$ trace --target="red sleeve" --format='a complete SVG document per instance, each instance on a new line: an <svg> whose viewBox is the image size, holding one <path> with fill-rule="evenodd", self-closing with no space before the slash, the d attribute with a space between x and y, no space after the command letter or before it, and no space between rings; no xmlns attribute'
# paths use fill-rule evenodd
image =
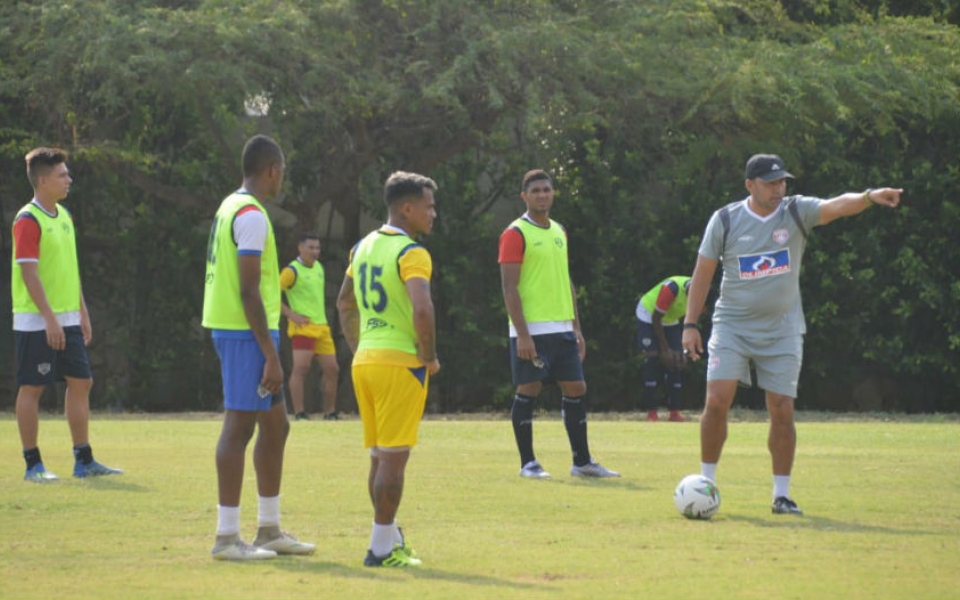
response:
<svg viewBox="0 0 960 600"><path fill-rule="evenodd" d="M24 215L14 221L13 232L16 248L16 253L15 260L39 260L40 227L36 220L32 216Z"/></svg>
<svg viewBox="0 0 960 600"><path fill-rule="evenodd" d="M517 229L512 227L505 230L501 235L499 245L499 252L498 263L522 263L525 243L522 233Z"/></svg>
<svg viewBox="0 0 960 600"><path fill-rule="evenodd" d="M656 310L663 313L666 313L674 302L679 291L675 282L671 281L670 282L661 286L656 303Z"/></svg>
<svg viewBox="0 0 960 600"><path fill-rule="evenodd" d="M235 218L240 216L245 213L253 211L256 212L261 212L257 206L250 204L252 205L247 205L239 209L236 214Z"/></svg>

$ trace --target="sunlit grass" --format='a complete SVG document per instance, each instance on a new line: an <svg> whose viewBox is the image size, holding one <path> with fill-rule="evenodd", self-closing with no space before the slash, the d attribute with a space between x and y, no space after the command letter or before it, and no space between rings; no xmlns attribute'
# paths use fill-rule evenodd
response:
<svg viewBox="0 0 960 600"><path fill-rule="evenodd" d="M96 415L90 429L97 459L127 471L120 477L83 481L70 478L72 460L66 423L59 416L43 416L40 444L47 467L61 476L61 482L43 486L25 483L16 424L10 415L0 416L0 448L8 466L0 474L0 598L631 598L952 598L960 587L956 564L960 551L960 447L956 419L927 419L934 422L892 422L883 418L827 420L800 415L800 443L792 490L806 517L771 516L769 462L763 416L742 413L733 424L717 477L723 500L720 514L709 522L685 521L671 503L674 484L699 468L697 423L646 423L634 417L599 416L590 423L591 449L600 462L625 474L619 480L583 481L569 477L570 458L562 423L552 414L538 419L534 432L538 457L554 477L549 481L521 480L509 421L502 417L426 420L408 469L407 488L398 520L424 560L422 569L403 571L363 568L372 514L366 494L367 455L361 447L359 421L291 423L282 502L283 528L319 545L315 555L256 564L224 564L209 558L216 522L216 479L213 452L219 430L218 416L192 415L184 419ZM255 478L249 462L243 496L243 535L250 539L256 527Z"/></svg>

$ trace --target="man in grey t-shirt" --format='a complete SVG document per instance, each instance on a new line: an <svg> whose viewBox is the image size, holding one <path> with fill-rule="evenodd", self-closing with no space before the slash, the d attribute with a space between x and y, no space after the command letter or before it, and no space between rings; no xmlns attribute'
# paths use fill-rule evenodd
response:
<svg viewBox="0 0 960 600"><path fill-rule="evenodd" d="M794 406L802 357L803 336L806 330L799 287L799 275L808 232L814 227L863 212L875 204L896 208L903 189L885 188L846 193L827 200L803 196L786 196L786 179L794 177L785 170L781 157L762 153L751 157L745 167L745 184L750 196L716 211L708 222L692 277L682 343L685 355L695 361L703 355L703 343L696 325L717 266L722 262L723 268L720 295L714 309L712 334L708 346L707 387L705 405L701 420L701 474L716 481L716 469L727 434L727 418L739 381L750 383L750 361L756 368L758 386L764 389L770 424L768 444L772 459L774 482L772 513L779 514L803 514L788 493L796 445Z"/></svg>

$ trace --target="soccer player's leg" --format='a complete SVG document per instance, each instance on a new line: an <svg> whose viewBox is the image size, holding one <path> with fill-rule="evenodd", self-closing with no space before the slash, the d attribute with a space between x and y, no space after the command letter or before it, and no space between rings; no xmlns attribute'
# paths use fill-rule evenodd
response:
<svg viewBox="0 0 960 600"><path fill-rule="evenodd" d="M45 330L25 332L14 331L17 361L17 379L16 416L26 467L24 480L35 483L47 483L57 481L59 477L44 468L38 444L39 418L39 405L42 394L48 384L56 381L52 367L55 363L56 352L47 344Z"/></svg>
<svg viewBox="0 0 960 600"><path fill-rule="evenodd" d="M256 428L258 413L269 409L274 400L271 395L262 399L257 392L265 361L263 354L255 340L228 336L220 337L214 336L213 342L221 363L225 411L221 431L216 450L216 461L218 480L218 517L216 541L211 553L214 558L220 560L258 560L276 557L276 552L259 548L243 541L240 535L240 500L244 473L246 448Z"/></svg>
<svg viewBox="0 0 960 600"><path fill-rule="evenodd" d="M288 382L290 392L292 409L296 420L309 420L309 415L305 408L305 379L310 370L312 364L316 339L305 335L299 334L291 337L292 359L292 364Z"/></svg>
<svg viewBox="0 0 960 600"><path fill-rule="evenodd" d="M593 460L589 447L587 428L586 393L587 389L575 334L570 332L544 335L543 352L550 368L550 376L556 379L561 391L561 414L571 449L572 457L571 475L579 477L619 477L620 473L608 469Z"/></svg>
<svg viewBox="0 0 960 600"><path fill-rule="evenodd" d="M721 333L715 330L711 335L708 345L707 388L704 409L700 419L701 474L716 482L717 467L727 436L727 422L729 410L732 405L739 381L750 382L749 357L738 336L725 332Z"/></svg>
<svg viewBox="0 0 960 600"><path fill-rule="evenodd" d="M658 407L658 399L659 383L663 374L658 351L644 353L641 374L642 374L644 390L644 408L647 412L647 421L658 421L659 419L657 411Z"/></svg>
<svg viewBox="0 0 960 600"><path fill-rule="evenodd" d="M667 392L669 415L669 422L685 422L686 420L681 413L682 399L683 373L684 365L682 362L665 371L665 379ZM680 323L663 328L669 346L675 357L682 356L682 326Z"/></svg>
<svg viewBox="0 0 960 600"><path fill-rule="evenodd" d="M339 369L336 354L336 350L328 324L320 327L320 332L315 345L314 352L321 369L321 384L324 420L338 420L339 416L336 406L336 400L338 391Z"/></svg>
<svg viewBox="0 0 960 600"><path fill-rule="evenodd" d="M797 440L794 412L798 378L801 370L803 337L796 335L772 340L757 349L755 361L758 383L766 392L766 405L770 420L768 446L771 456L773 476L773 496L772 513L777 514L789 514L802 515L801 511L792 498L789 490Z"/></svg>
<svg viewBox="0 0 960 600"><path fill-rule="evenodd" d="M402 367L390 365L373 365L373 369L378 371L374 386L374 408L376 415L376 444L372 462L371 494L374 506L374 518L369 549L363 564L367 566L390 566L399 567L418 566L421 562L412 549L408 547L395 521L403 494L405 470L411 449L417 444L419 424L424 411L429 381L429 376L425 367Z"/></svg>
<svg viewBox="0 0 960 600"><path fill-rule="evenodd" d="M288 555L303 555L312 554L316 548L314 544L301 541L291 534L281 529L280 508L280 492L285 444L289 434L290 427L282 395L278 394L273 397L273 404L268 411L259 412L257 417L258 433L253 455L257 476L258 496L258 531L253 543L256 547Z"/></svg>
<svg viewBox="0 0 960 600"><path fill-rule="evenodd" d="M663 374L657 340L651 324L637 319L637 338L638 346L642 356L641 374L643 382L643 397L642 405L647 414L647 421L658 421L658 390Z"/></svg>
<svg viewBox="0 0 960 600"><path fill-rule="evenodd" d="M550 474L544 470L536 458L533 446L533 422L537 398L542 388L542 380L546 375L547 365L540 363L540 367L532 361L520 359L517 354L517 345L516 338L511 338L509 342L512 379L516 389L511 411L511 421L521 464L520 477L542 479L550 478Z"/></svg>

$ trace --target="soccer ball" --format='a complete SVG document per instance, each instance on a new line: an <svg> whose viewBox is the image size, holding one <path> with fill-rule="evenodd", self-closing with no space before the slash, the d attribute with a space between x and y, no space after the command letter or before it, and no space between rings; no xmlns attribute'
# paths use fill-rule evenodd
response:
<svg viewBox="0 0 960 600"><path fill-rule="evenodd" d="M709 519L718 512L721 501L720 493L715 483L708 478L698 474L692 474L683 478L676 487L674 495L674 501L677 509L685 518L702 520Z"/></svg>

